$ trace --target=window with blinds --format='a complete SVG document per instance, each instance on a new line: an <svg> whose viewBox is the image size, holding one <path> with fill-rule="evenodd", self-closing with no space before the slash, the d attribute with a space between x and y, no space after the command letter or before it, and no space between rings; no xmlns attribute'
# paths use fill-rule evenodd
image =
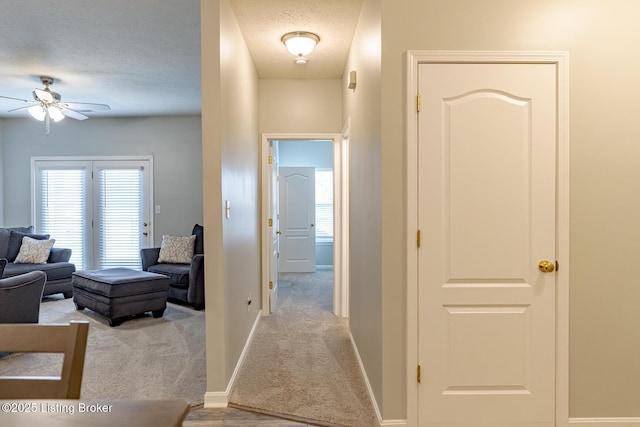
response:
<svg viewBox="0 0 640 427"><path fill-rule="evenodd" d="M151 195L152 159L138 160L129 159L111 160L99 158L95 159L77 160L33 159L33 183L35 191L33 197L36 230L40 233L46 233L56 240L55 247L72 249L71 262L76 265L76 270L99 269L118 267L141 269L140 248L152 246L150 221L152 202Z"/></svg>
<svg viewBox="0 0 640 427"><path fill-rule="evenodd" d="M319 241L333 241L333 171L324 169L316 169L315 174L316 230L316 239Z"/></svg>
<svg viewBox="0 0 640 427"><path fill-rule="evenodd" d="M40 213L38 232L44 234L49 234L55 241L55 247L71 248L72 252L70 262L76 265L77 270L84 270L84 248L86 224L86 208L85 167L73 169L39 169L39 178L40 196L38 202Z"/></svg>
<svg viewBox="0 0 640 427"><path fill-rule="evenodd" d="M99 231L98 235L100 264L100 268L125 267L135 269L140 269L141 225L144 221L143 216L143 169L101 169L98 174L99 202Z"/></svg>

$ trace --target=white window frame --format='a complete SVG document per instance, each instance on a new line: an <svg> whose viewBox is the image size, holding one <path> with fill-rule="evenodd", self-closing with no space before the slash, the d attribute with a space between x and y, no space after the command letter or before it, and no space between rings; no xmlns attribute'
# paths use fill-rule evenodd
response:
<svg viewBox="0 0 640 427"><path fill-rule="evenodd" d="M331 188L332 192L332 199L336 198L335 197L335 192L333 187L334 185L333 181L335 181L333 169L331 168L315 168L316 174L316 198L315 196L316 204L316 243L333 243L335 231L334 226L333 212L335 209L335 200L331 203L332 209L332 219L331 217L332 228L331 237L321 236L318 235L317 231L319 228L318 210L317 209L318 204L317 191L318 187L317 182L317 172L330 172L332 179L332 184Z"/></svg>
<svg viewBox="0 0 640 427"><path fill-rule="evenodd" d="M38 181L37 170L37 166L42 163L53 164L61 167L74 165L83 162L90 164L97 162L115 162L138 161L148 162L149 166L148 183L148 233L149 247L154 247L154 213L153 209L154 203L154 173L153 156L37 156L31 158L31 223L37 227L37 211L38 207L37 192ZM91 265L94 261L95 257L91 254L85 253L83 262L87 265ZM86 244L94 246L94 240L93 231L90 232ZM85 202L93 209L94 203L92 199ZM86 213L87 217L87 221L91 221L91 211ZM93 194L93 187L89 191Z"/></svg>

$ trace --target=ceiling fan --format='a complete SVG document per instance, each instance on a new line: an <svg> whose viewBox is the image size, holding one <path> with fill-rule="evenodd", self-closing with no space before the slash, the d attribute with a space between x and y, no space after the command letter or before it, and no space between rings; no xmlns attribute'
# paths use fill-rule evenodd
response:
<svg viewBox="0 0 640 427"><path fill-rule="evenodd" d="M27 109L31 116L40 121L45 121L46 136L50 131L50 120L57 122L61 120L66 116L78 120L84 120L90 118L83 113L98 111L106 111L110 110L109 105L103 104L76 102L61 102L61 95L48 87L54 83L53 77L43 76L39 78L46 88L42 89L34 88L33 95L34 100L28 100L4 96L0 96L0 98L10 99L24 102L31 105L12 109L7 112L10 112Z"/></svg>

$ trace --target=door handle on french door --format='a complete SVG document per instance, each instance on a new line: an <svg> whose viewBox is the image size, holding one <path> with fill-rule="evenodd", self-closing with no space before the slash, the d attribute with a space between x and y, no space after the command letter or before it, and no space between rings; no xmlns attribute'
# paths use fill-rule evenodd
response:
<svg viewBox="0 0 640 427"><path fill-rule="evenodd" d="M145 236L149 235L148 234L148 232L144 231L142 234Z"/></svg>
<svg viewBox="0 0 640 427"><path fill-rule="evenodd" d="M548 273L553 272L555 269L555 265L549 261L547 260L543 260L539 263L538 267L541 272Z"/></svg>

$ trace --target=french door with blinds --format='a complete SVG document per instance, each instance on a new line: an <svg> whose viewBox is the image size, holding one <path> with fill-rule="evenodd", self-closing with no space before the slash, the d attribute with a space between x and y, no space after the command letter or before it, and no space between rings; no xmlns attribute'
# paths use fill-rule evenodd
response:
<svg viewBox="0 0 640 427"><path fill-rule="evenodd" d="M116 159L111 158L71 159L33 158L32 163L32 203L35 225L38 233L47 234L56 239L55 247L72 248L71 262L75 264L77 270L101 269L114 267L141 268L140 248L152 246L152 175L152 157Z"/></svg>

